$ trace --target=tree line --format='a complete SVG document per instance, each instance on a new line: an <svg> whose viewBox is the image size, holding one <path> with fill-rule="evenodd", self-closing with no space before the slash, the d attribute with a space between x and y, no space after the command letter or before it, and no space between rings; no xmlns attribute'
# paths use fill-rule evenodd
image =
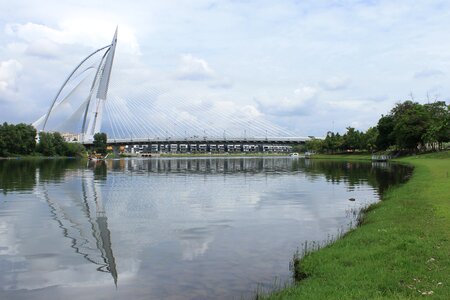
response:
<svg viewBox="0 0 450 300"><path fill-rule="evenodd" d="M329 131L324 139L312 139L306 143L307 150L320 152L331 153L354 151L384 151L389 150L414 152L432 150L439 150L443 149L445 144L450 142L450 106L443 101L438 101L426 104L422 104L408 100L398 104L386 115L382 115L376 126L370 128L365 132L357 130L352 127L346 127L347 131L342 135Z"/></svg>
<svg viewBox="0 0 450 300"><path fill-rule="evenodd" d="M20 155L69 156L81 156L85 151L84 146L78 143L69 143L64 140L60 133L56 132L51 133L45 132L41 132L39 135L39 143L36 142L36 130L33 126L22 123L16 125L6 123L0 124L0 157L4 157Z"/></svg>

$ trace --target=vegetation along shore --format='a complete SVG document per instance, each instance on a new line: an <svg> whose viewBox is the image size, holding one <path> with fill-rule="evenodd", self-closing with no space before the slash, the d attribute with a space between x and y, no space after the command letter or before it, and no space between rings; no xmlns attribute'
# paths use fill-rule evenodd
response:
<svg viewBox="0 0 450 300"><path fill-rule="evenodd" d="M407 299L431 296L435 299L449 299L450 294L450 151L400 158L398 162L414 165L413 175L407 183L391 189L384 195L383 200L367 209L359 227L349 232L342 238L320 250L311 252L294 261L295 269L294 273L299 280L293 285L269 295L266 299Z"/></svg>

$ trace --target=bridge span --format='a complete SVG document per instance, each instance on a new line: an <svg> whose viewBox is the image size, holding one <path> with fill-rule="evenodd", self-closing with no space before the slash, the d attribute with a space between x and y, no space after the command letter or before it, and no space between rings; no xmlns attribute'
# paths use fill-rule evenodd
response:
<svg viewBox="0 0 450 300"><path fill-rule="evenodd" d="M247 137L224 138L191 137L187 138L149 138L127 139L108 139L107 144L117 152L136 153L146 154L147 153L177 153L220 152L291 152L293 145L303 144L311 138L307 137ZM88 147L93 145L92 140L83 144Z"/></svg>
<svg viewBox="0 0 450 300"><path fill-rule="evenodd" d="M213 137L198 137L176 138L166 137L168 138L152 138L108 139L107 142L108 145L130 145L137 144L135 145L156 144L195 144L204 143L209 144L213 143L218 144L234 144L238 143L259 144L292 144L290 145L303 144L312 138L308 137L229 137L225 138ZM88 146L93 144L93 140L89 140L82 143L87 146Z"/></svg>

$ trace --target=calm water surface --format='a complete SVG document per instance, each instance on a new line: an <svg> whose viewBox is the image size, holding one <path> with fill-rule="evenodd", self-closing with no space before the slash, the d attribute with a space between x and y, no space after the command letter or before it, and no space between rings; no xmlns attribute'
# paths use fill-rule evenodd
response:
<svg viewBox="0 0 450 300"><path fill-rule="evenodd" d="M354 225L354 210L378 200L382 192L390 185L404 181L410 171L403 166L382 164L316 161L280 157L276 158L135 159L88 163L71 160L17 161L0 161L0 299L239 299L251 297L259 286L270 289L275 281L288 282L290 278L289 263L296 249L306 241L323 241Z"/></svg>

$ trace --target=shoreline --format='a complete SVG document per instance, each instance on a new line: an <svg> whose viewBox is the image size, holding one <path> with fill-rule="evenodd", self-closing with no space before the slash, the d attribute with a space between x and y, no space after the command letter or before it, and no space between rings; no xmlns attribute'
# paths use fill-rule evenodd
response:
<svg viewBox="0 0 450 300"><path fill-rule="evenodd" d="M296 262L296 273L305 274L302 280L267 295L261 295L265 299L361 299L384 298L406 299L429 296L445 299L450 297L450 240L450 197L448 193L450 189L450 151L398 158L391 161L398 163L406 163L415 167L412 176L406 183L390 188L380 202L369 207L362 218L361 225L347 233L341 238L319 250L308 253ZM332 159L331 155L317 157L314 159ZM342 155L336 159L352 159ZM359 160L368 159L361 156Z"/></svg>

